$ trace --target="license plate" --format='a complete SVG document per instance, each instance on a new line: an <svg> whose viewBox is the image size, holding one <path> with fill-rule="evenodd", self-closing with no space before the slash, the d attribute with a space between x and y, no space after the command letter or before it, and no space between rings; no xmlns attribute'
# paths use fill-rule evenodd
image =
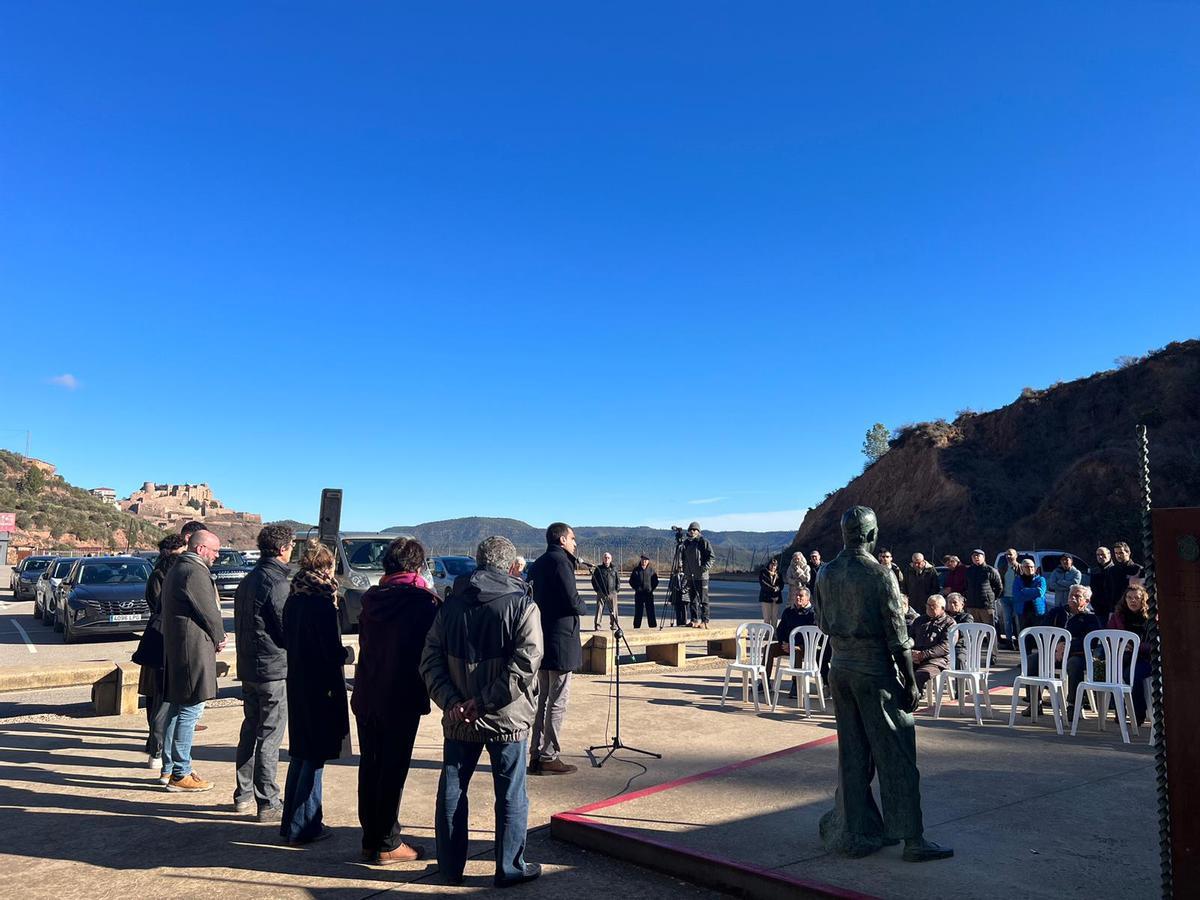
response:
<svg viewBox="0 0 1200 900"><path fill-rule="evenodd" d="M139 614L121 614L119 615L111 615L107 618L110 623L117 622L122 622L141 621L144 617Z"/></svg>

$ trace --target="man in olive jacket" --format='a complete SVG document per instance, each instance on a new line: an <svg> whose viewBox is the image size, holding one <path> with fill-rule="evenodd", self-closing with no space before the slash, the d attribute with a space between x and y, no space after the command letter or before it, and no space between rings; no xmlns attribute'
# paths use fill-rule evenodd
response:
<svg viewBox="0 0 1200 900"><path fill-rule="evenodd" d="M529 578L533 591L533 598L538 607L544 635L544 656L538 676L538 707L534 725L529 775L567 775L576 771L578 767L560 761L561 736L569 695L570 675L583 664L580 637L580 616L586 613L586 603L579 594L576 581L575 534L569 525L557 521L547 528L547 550L529 567Z"/></svg>
<svg viewBox="0 0 1200 900"><path fill-rule="evenodd" d="M217 696L215 655L225 647L226 636L223 628L217 594L209 569L220 551L220 541L212 532L197 530L189 537L188 548L166 574L161 594L165 669L165 694L169 707L164 737L163 770L168 778L166 789L173 792L209 791L213 785L192 772L191 752L195 729L206 701Z"/></svg>
<svg viewBox="0 0 1200 900"><path fill-rule="evenodd" d="M287 674L287 657L282 623L284 606L289 595L289 560L294 540L292 529L281 525L268 525L258 533L257 543L261 556L251 572L242 580L235 594L234 607L238 677L242 683L243 719L235 758L236 780L233 800L235 811L241 813L256 811L259 822L278 822L281 816L282 803L276 778L280 746L286 730L287 712L286 680Z"/></svg>
<svg viewBox="0 0 1200 900"><path fill-rule="evenodd" d="M420 670L431 699L443 710L444 754L437 795L435 822L438 868L451 884L461 883L468 850L467 788L485 746L490 758L495 794L495 885L502 888L538 877L541 868L524 861L528 811L525 759L529 733L534 717L537 672L543 656L541 623L538 610L521 579L509 574L518 553L507 537L487 537L476 550L477 570L458 577L427 635Z"/></svg>

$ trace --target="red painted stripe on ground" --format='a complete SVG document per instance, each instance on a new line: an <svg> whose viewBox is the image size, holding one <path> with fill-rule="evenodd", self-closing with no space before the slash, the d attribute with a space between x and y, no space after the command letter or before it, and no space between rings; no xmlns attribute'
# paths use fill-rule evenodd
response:
<svg viewBox="0 0 1200 900"><path fill-rule="evenodd" d="M832 734L825 737L770 753L765 755L728 764L724 766L618 796L570 810L565 813L579 815L658 793L662 791L726 774L754 765L807 749L825 745L837 741L837 734Z"/></svg>
<svg viewBox="0 0 1200 900"><path fill-rule="evenodd" d="M815 881L797 878L777 871L694 850L640 833L624 827L599 823L589 818L571 813L562 813L553 817L585 827L617 834L625 838L690 859L701 861L794 886L845 900L880 900L877 897L848 889ZM787 749L768 756L775 756L805 748L809 744ZM820 743L829 742L823 739Z"/></svg>

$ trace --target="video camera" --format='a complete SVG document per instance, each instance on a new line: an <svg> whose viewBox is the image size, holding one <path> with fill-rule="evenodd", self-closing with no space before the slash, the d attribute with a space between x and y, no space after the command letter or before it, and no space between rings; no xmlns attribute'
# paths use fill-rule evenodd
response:
<svg viewBox="0 0 1200 900"><path fill-rule="evenodd" d="M670 529L674 532L677 543L682 543L685 539L685 529L677 525L672 525Z"/></svg>

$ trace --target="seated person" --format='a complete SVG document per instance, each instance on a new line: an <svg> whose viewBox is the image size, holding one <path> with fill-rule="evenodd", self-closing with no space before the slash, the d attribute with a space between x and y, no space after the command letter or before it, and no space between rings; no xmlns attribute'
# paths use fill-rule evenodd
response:
<svg viewBox="0 0 1200 900"><path fill-rule="evenodd" d="M1136 721L1139 726L1144 724L1146 716L1146 704L1145 681L1151 676L1150 655L1150 645L1148 639L1149 614L1148 609L1148 593L1141 584L1129 586L1122 595L1107 624L1107 628L1130 631L1140 638L1137 658L1133 670L1132 693Z"/></svg>
<svg viewBox="0 0 1200 900"><path fill-rule="evenodd" d="M946 600L941 594L935 594L928 597L925 615L919 616L910 627L910 634L913 640L912 658L918 691L923 692L926 684L949 664L948 630L954 622L945 612Z"/></svg>
<svg viewBox="0 0 1200 900"><path fill-rule="evenodd" d="M965 598L961 593L953 592L946 596L946 612L955 623L960 624L974 623L974 617L969 613L965 611ZM960 670L965 669L965 642L960 637L956 644L955 651L956 668Z"/></svg>
<svg viewBox="0 0 1200 900"><path fill-rule="evenodd" d="M913 610L909 604L906 594L900 593L900 600L901 610L904 616L906 624L909 630L910 637L912 637L912 626L920 616Z"/></svg>
<svg viewBox="0 0 1200 900"><path fill-rule="evenodd" d="M1067 676L1067 719L1073 718L1076 687L1083 679L1086 672L1085 639L1088 634L1102 627L1099 619L1090 608L1091 588L1083 585L1074 585L1069 590L1066 607L1055 607L1046 616L1045 626L1064 628L1071 633L1071 640L1067 652L1066 672ZM1037 652L1030 654L1030 671L1037 671ZM1061 644L1058 649L1058 661L1062 661L1063 648ZM1029 715L1028 706L1021 715Z"/></svg>
<svg viewBox="0 0 1200 900"><path fill-rule="evenodd" d="M794 628L807 625L816 625L815 610L811 602L811 596L808 588L800 585L791 597L791 601L781 615L776 633L776 642L771 645L768 655L767 672L769 682L771 678L775 659L780 656L787 657L790 649L789 636ZM803 642L797 645L797 659L798 663L803 652ZM794 680L790 696L794 698L796 689Z"/></svg>

